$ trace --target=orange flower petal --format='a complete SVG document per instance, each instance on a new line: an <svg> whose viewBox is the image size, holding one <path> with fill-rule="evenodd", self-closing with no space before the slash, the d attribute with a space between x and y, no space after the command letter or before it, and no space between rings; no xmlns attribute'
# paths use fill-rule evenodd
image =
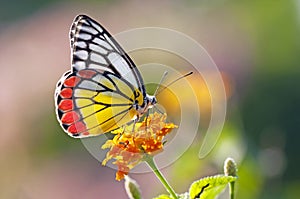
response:
<svg viewBox="0 0 300 199"><path fill-rule="evenodd" d="M112 140L108 140L101 148L110 148L110 150L101 164L105 165L109 159L114 159L116 161L112 163L118 165L118 170L116 174L116 180L121 180L128 174L130 170L142 161L145 154L155 155L163 151L163 145L162 141L166 135L172 131L172 129L177 128L177 126L171 123L165 123L166 115L155 113L151 114L141 122L136 123L133 131L133 124L116 130L112 132L115 136Z"/></svg>

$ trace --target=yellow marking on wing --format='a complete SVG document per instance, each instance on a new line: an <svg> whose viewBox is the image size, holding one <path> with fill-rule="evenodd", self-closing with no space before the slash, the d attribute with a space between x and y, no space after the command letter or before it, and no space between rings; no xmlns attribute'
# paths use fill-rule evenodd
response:
<svg viewBox="0 0 300 199"><path fill-rule="evenodd" d="M88 106L80 109L81 114L83 118L87 117L93 114L97 114L97 112L106 107L103 105L93 104L95 105Z"/></svg>
<svg viewBox="0 0 300 199"><path fill-rule="evenodd" d="M144 101L143 96L140 90L138 89L135 90L135 91L138 95L139 96L135 99L138 101L138 105L141 106L142 106L142 105ZM134 96L130 97L134 99Z"/></svg>
<svg viewBox="0 0 300 199"><path fill-rule="evenodd" d="M102 78L98 80L100 81L99 82L108 88L112 90L115 90L115 87L111 81L106 78Z"/></svg>
<svg viewBox="0 0 300 199"><path fill-rule="evenodd" d="M112 92L99 92L98 95L93 98L96 102L108 104L113 104L111 105L118 104L124 104L128 105L133 103L129 100L120 95L120 94Z"/></svg>
<svg viewBox="0 0 300 199"><path fill-rule="evenodd" d="M105 123L101 125L101 129L105 130L107 132L121 127L131 121L134 118L131 116L134 116L133 111L136 115L136 111L133 109L132 109L128 111L130 112L125 112L125 113L114 117L114 119L110 120L111 121Z"/></svg>
<svg viewBox="0 0 300 199"><path fill-rule="evenodd" d="M128 97L131 97L131 99L135 99L133 98L132 97L134 93L132 92L134 92L125 82L120 79L116 77L114 77L112 78L119 90Z"/></svg>
<svg viewBox="0 0 300 199"><path fill-rule="evenodd" d="M78 88L75 90L74 97L80 97L91 98L89 99L75 99L76 106L80 108L80 112L84 122L90 134L97 135L105 133L120 127L131 121L138 114L136 110L131 106L134 104L135 97L134 92L131 87L126 84L125 82L114 76L109 76L115 83L122 94L128 97L128 98L125 97L116 92L106 91L97 92ZM116 88L109 79L102 77L98 78L94 78L95 82L97 79L97 81L112 90L116 90ZM137 98L138 104L141 106L143 103L143 96L140 90L139 91L136 87L135 90L139 95ZM99 104L94 104L93 100ZM100 104L102 103L105 105Z"/></svg>
<svg viewBox="0 0 300 199"><path fill-rule="evenodd" d="M80 108L83 107L93 104L93 101L89 99L76 99L75 102L76 106Z"/></svg>
<svg viewBox="0 0 300 199"><path fill-rule="evenodd" d="M92 129L87 131L91 132L89 133L96 135L111 131L112 130L120 127L131 121L137 113L135 109L126 110L130 108L130 106L122 106L120 107L109 107L85 118L82 120L85 122L87 129ZM98 104L98 107L95 107L91 106L80 110L82 114L82 115L89 114L93 111L90 110L99 110L100 106ZM116 115L120 113L120 112L124 112L119 115Z"/></svg>
<svg viewBox="0 0 300 199"><path fill-rule="evenodd" d="M87 131L92 135L99 135L104 133L101 128L97 127L89 130Z"/></svg>
<svg viewBox="0 0 300 199"><path fill-rule="evenodd" d="M98 123L100 122L98 122L96 114L94 114L88 117L83 119L83 121L86 125L87 130L88 129L90 129L100 124ZM101 134L105 132L101 129L100 128L98 134ZM88 130L90 132L91 134L90 130Z"/></svg>
<svg viewBox="0 0 300 199"><path fill-rule="evenodd" d="M74 96L75 97L82 97L91 98L99 93L95 91L85 90L87 89L83 89L77 88L79 89L75 89Z"/></svg>

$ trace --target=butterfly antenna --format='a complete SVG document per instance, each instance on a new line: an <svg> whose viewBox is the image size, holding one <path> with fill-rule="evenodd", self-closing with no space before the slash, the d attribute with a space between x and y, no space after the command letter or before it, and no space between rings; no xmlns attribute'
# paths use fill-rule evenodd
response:
<svg viewBox="0 0 300 199"><path fill-rule="evenodd" d="M154 106L153 109L156 109L160 114L164 114L165 113L156 106Z"/></svg>
<svg viewBox="0 0 300 199"><path fill-rule="evenodd" d="M173 84L181 79L191 75L193 74L193 71L190 72L178 78L171 82L163 88L154 94L158 95L159 94L164 90Z"/></svg>
<svg viewBox="0 0 300 199"><path fill-rule="evenodd" d="M168 73L168 71L165 71L156 89L153 96L156 96L157 93L160 87L160 86L165 79Z"/></svg>

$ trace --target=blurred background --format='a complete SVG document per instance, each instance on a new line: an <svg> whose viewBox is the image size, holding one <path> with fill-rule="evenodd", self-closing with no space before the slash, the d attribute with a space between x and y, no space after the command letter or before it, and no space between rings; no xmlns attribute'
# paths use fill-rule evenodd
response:
<svg viewBox="0 0 300 199"><path fill-rule="evenodd" d="M228 0L200 1L160 1L142 2L137 0L121 1L58 1L54 0L38 1L11 0L0 3L0 82L2 86L0 94L1 131L0 148L0 198L62 198L127 198L122 183L114 180L115 171L103 166L86 151L79 139L72 139L64 133L56 120L53 96L56 83L63 73L70 69L69 29L73 19L78 13L86 13L101 23L113 34L133 28L152 26L174 29L193 38L205 48L221 71L226 90L228 107L225 126L214 150L204 159L198 159L199 148L204 135L200 134L207 126L210 116L210 96L204 82L196 75L189 78L198 98L201 112L199 135L187 152L173 164L162 170L177 191L182 192L187 190L192 181L204 176L222 173L223 162L229 155L236 159L239 170L238 175L237 198L249 199L260 198L298 198L300 194L300 158L299 154L300 124L300 93L298 88L300 76L300 41L299 37L300 17L300 1L296 0L263 1L259 0L247 1ZM150 173L133 175L140 185L145 198L151 198L165 191L154 175ZM162 61L174 66L174 59L155 53L149 53L154 60L156 56ZM137 65L146 59L137 53L130 53ZM167 92L160 98L162 104L170 97ZM176 108L167 108L169 115L176 114ZM229 198L226 194L221 198Z"/></svg>

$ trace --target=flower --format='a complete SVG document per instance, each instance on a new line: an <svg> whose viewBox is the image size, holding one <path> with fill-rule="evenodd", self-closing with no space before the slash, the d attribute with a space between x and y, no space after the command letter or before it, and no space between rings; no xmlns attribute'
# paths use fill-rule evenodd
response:
<svg viewBox="0 0 300 199"><path fill-rule="evenodd" d="M116 160L112 163L118 165L118 170L116 174L116 180L120 181L128 174L130 170L142 161L145 155L149 155L153 156L163 151L163 147L164 143L163 140L166 135L172 131L173 129L178 127L172 123L165 123L166 118L166 114L155 113L151 114L147 117L141 122L134 123L118 129L112 132L116 136L111 140L107 140L105 144L102 147L102 149L110 148L105 158L102 163L104 166L111 158Z"/></svg>

